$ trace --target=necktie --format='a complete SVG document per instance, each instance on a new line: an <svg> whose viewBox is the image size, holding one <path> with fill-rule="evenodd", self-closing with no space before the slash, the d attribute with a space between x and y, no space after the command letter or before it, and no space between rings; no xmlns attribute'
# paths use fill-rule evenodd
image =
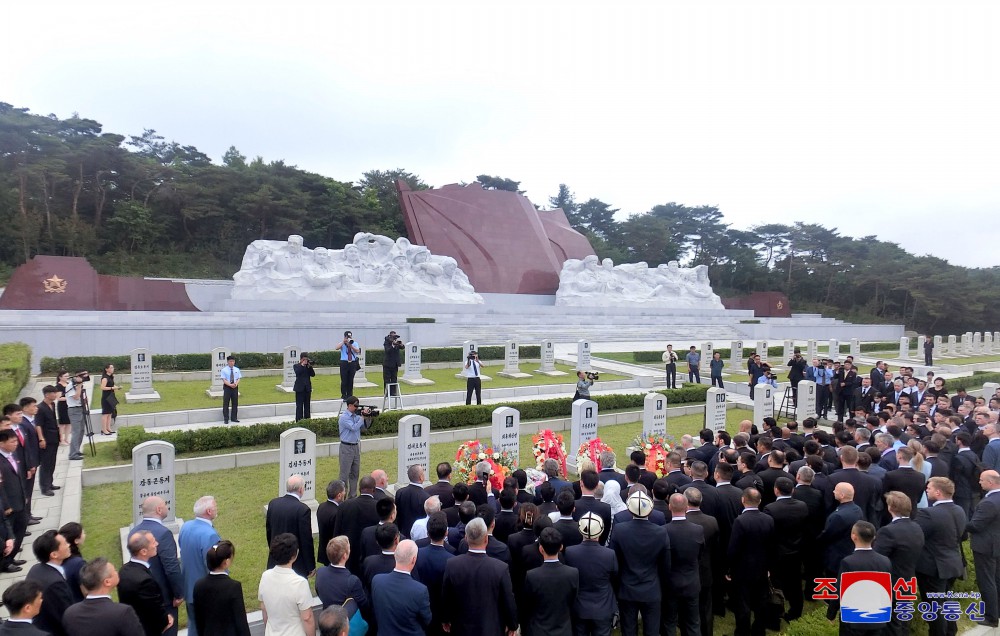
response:
<svg viewBox="0 0 1000 636"><path fill-rule="evenodd" d="M472 364L474 378L479 376L478 368L478 365L474 360Z"/></svg>
<svg viewBox="0 0 1000 636"><path fill-rule="evenodd" d="M16 475L18 472L18 466L16 461L13 456L14 455L8 455L8 460L13 469Z"/></svg>
<svg viewBox="0 0 1000 636"><path fill-rule="evenodd" d="M19 440L22 447L25 445L23 433L19 427L15 427L14 429L17 435Z"/></svg>

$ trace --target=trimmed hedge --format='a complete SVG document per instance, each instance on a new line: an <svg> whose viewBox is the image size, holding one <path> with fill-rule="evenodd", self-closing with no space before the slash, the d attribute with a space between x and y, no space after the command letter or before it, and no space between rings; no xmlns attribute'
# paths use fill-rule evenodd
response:
<svg viewBox="0 0 1000 636"><path fill-rule="evenodd" d="M16 402L20 393L30 378L31 354L30 347L26 344L17 342L15 343L7 343L0 345L0 403L7 404Z"/></svg>
<svg viewBox="0 0 1000 636"><path fill-rule="evenodd" d="M405 322L410 324L421 323L435 323L437 319L430 317L409 317L405 319Z"/></svg>
<svg viewBox="0 0 1000 636"><path fill-rule="evenodd" d="M124 459L130 459L135 446L146 441L161 440L173 444L178 455L188 453L273 443L277 443L282 432L297 425L308 428L322 438L337 438L339 430L337 418L316 418L304 421L232 427L222 426L186 431L146 431L143 427L135 426L122 427L118 432L117 452ZM462 405L435 409L388 411L377 417L365 435L392 435L398 433L398 421L406 415L421 414L432 420L431 431L489 425L492 420L492 413L497 405ZM518 402L516 406L520 412L522 420L558 418L571 416L571 402L568 398ZM594 397L600 412L605 412L643 407L644 395L609 394ZM667 396L668 404L678 404L704 402L709 387L705 385L658 391Z"/></svg>
<svg viewBox="0 0 1000 636"><path fill-rule="evenodd" d="M59 358L43 357L41 363L41 372L55 374L63 369L70 370L85 369L99 374L107 364L113 364L119 372L130 371L131 356L72 356ZM211 369L210 353L190 353L186 354L158 354L153 356L154 372L183 371L207 371ZM242 369L274 369L282 367L282 353L237 352L233 354L237 359L237 365ZM460 362L463 358L463 347L438 347L422 349L422 362ZM338 366L340 359L339 350L308 352L318 366ZM479 350L481 360L504 360L505 346L483 346ZM381 366L385 352L380 348L366 350L366 365ZM535 359L541 356L540 345L519 346L519 354L522 359Z"/></svg>

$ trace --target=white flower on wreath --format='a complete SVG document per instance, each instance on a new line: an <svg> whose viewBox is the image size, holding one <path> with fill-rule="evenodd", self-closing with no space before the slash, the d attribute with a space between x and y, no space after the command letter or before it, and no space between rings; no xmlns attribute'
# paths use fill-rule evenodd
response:
<svg viewBox="0 0 1000 636"><path fill-rule="evenodd" d="M479 453L478 455L478 459L481 460L485 460L486 458L486 454L484 453Z"/></svg>

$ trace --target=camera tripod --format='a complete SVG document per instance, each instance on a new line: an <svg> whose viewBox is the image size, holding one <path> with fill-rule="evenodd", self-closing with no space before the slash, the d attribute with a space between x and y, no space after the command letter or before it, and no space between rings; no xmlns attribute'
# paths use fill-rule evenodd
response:
<svg viewBox="0 0 1000 636"><path fill-rule="evenodd" d="M96 445L94 441L94 435L90 415L90 402L87 390L84 386L81 391L81 403L83 411L82 418L83 435L87 438L92 457L96 455Z"/></svg>

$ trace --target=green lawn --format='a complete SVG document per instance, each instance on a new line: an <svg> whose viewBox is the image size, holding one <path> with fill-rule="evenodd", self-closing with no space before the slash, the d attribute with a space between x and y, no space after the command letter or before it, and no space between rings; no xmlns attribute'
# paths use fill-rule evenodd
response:
<svg viewBox="0 0 1000 636"><path fill-rule="evenodd" d="M946 357L939 357L935 356L935 363L939 365L967 365L994 362L1000 363L1000 356L996 355L983 355L981 356L974 356L958 358Z"/></svg>
<svg viewBox="0 0 1000 636"><path fill-rule="evenodd" d="M212 399L205 394L209 381L176 381L172 382L158 382L154 385L161 398L160 402L128 404L124 402L124 390L119 392L120 404L118 408L119 415L123 415L206 408L217 408L221 406L221 398ZM243 379L240 384L240 406L259 404L294 403L294 393L287 393L276 390L275 385L281 382L280 376L263 376ZM565 385L571 395L576 373L570 366L557 364L556 368L570 375L555 377L536 375L526 379L516 380L500 377L497 373L502 370L502 366L486 366L483 371L493 379L484 383L484 389L544 385ZM435 381L434 385L420 387L401 385L401 391L405 394L465 390L466 380L454 377L460 369L424 370L423 377ZM317 375L313 380L313 400L337 399L340 394L340 375ZM370 388L358 388L355 393L360 397L382 397L383 393L380 367L372 367L368 374L369 381L375 382L378 386ZM601 381L630 379L628 377L611 374L601 374ZM533 364L521 364L522 371L530 373L537 367ZM99 416L100 408L99 399L95 399L93 408Z"/></svg>

